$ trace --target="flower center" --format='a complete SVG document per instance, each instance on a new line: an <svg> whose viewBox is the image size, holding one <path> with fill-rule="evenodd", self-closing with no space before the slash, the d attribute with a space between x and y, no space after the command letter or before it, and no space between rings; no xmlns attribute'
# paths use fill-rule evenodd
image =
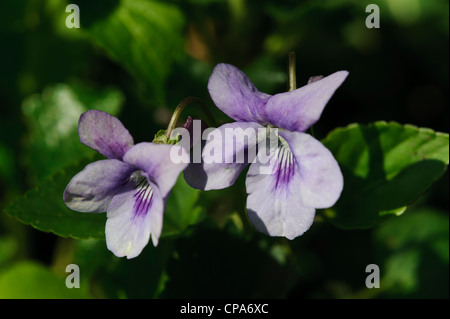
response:
<svg viewBox="0 0 450 319"><path fill-rule="evenodd" d="M135 187L136 191L133 197L135 199L134 210L136 216L141 216L146 214L148 210L151 205L153 196L153 190L148 182L146 177L142 176L141 171L136 171L131 175L130 180L134 181L136 186Z"/></svg>
<svg viewBox="0 0 450 319"><path fill-rule="evenodd" d="M294 164L295 160L288 143L282 136L278 136L279 140L278 147L277 168L275 172L275 189L277 189L288 184L293 176L294 174Z"/></svg>

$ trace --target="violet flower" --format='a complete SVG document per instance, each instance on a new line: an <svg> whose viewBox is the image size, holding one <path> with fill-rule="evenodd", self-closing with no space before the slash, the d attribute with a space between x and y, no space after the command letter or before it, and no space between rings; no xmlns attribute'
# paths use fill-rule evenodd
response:
<svg viewBox="0 0 450 319"><path fill-rule="evenodd" d="M97 161L88 165L79 173L72 178L64 192L63 199L67 206L76 211L94 213L107 212L107 219L105 229L107 247L117 256L131 258L138 256L147 244L151 235L153 245L157 246L162 230L164 209L166 200L180 173L186 167L189 157L181 147L173 145L149 143L140 143L133 146L134 142L132 137L128 131L118 119L104 112L95 110L89 110L81 115L78 128L80 141L84 144L98 151L109 159ZM181 150L181 156L188 158L176 165L169 159L172 147Z"/></svg>
<svg viewBox="0 0 450 319"><path fill-rule="evenodd" d="M216 106L237 122L223 125L208 134L226 137L221 140L222 158L229 160L216 163L206 160L208 143L218 143L208 139L202 153L202 163L188 168L184 173L186 181L193 187L206 190L219 189L231 186L243 170L250 164L246 179L247 201L247 214L250 220L258 230L272 236L282 236L292 239L303 234L313 223L316 209L332 207L340 196L343 186L343 177L339 167L331 152L313 137L304 132L319 119L326 104L348 75L348 71L339 71L325 78L315 77L305 86L288 92L277 94L272 96L258 91L248 77L240 70L230 64L218 64L213 71L208 84L208 90ZM263 163L250 159L244 162L230 161L256 147L255 143L262 137L255 130L265 127L269 128L278 128L278 141L275 145L273 173L269 174L261 174ZM250 130L255 132L256 139L249 138L244 144L238 135ZM232 136L226 134L227 130L236 133Z"/></svg>

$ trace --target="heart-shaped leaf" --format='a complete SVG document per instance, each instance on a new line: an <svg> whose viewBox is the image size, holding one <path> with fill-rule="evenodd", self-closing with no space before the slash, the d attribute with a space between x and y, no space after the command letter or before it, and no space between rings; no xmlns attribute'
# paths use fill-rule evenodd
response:
<svg viewBox="0 0 450 319"><path fill-rule="evenodd" d="M422 194L444 173L449 162L449 139L448 134L438 133L426 128L420 128L410 125L403 125L393 122L377 122L369 125L353 124L347 127L334 130L323 140L323 144L333 153L341 168L344 178L344 188L341 197L334 207L324 211L324 216L337 226L344 228L365 228L372 227L392 216L400 214Z"/></svg>

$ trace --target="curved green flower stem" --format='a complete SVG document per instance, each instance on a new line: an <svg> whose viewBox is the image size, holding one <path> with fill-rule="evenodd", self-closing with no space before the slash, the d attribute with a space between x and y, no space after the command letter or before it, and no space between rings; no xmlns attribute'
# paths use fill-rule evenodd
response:
<svg viewBox="0 0 450 319"><path fill-rule="evenodd" d="M296 55L294 51L290 51L288 55L289 64L288 68L289 78L289 91L292 91L297 89L296 78ZM309 129L312 136L314 137L314 131L312 125Z"/></svg>
<svg viewBox="0 0 450 319"><path fill-rule="evenodd" d="M195 97L185 97L179 104L176 108L167 127L166 134L167 139L169 140L172 132L176 125L178 119L181 113L185 107L189 104L193 102L200 106L202 108L209 119L211 123L209 124L215 124L214 118L207 108L203 101L199 98Z"/></svg>
<svg viewBox="0 0 450 319"><path fill-rule="evenodd" d="M289 91L292 91L296 89L297 88L296 81L296 55L294 51L290 51L288 55L289 63L288 71L289 75Z"/></svg>

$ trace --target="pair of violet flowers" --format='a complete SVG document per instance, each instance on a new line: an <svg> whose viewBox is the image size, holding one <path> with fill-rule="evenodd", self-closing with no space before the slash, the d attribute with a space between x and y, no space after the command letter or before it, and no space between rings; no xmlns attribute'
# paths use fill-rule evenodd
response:
<svg viewBox="0 0 450 319"><path fill-rule="evenodd" d="M162 230L165 204L179 175L183 171L186 182L192 187L204 190L221 189L232 185L245 168L249 166L246 181L248 218L258 230L271 236L281 236L292 239L303 234L313 223L316 209L332 207L338 199L343 188L343 179L339 166L330 151L305 131L319 119L325 106L335 91L345 79L349 72L340 71L324 78L313 78L306 86L273 96L260 92L243 72L230 64L217 64L209 79L208 90L216 106L235 121L212 130L209 134L222 133L227 129L234 128L249 129L278 128L277 143L271 146L273 170L270 174L261 174L261 164L256 159L239 162L218 163L205 161L206 153L202 153L202 163L189 165L189 149L178 145L145 142L134 145L133 137L118 119L104 112L91 110L81 115L79 122L79 136L82 143L98 151L108 158L88 165L70 181L64 193L63 198L67 206L75 211L94 213L107 212L105 231L107 247L117 256L131 258L138 256L152 237L153 246L157 246ZM236 159L236 155L257 147L254 142L236 143L237 136L228 137L221 142L224 157ZM178 153L178 161L171 160L171 152ZM212 141L208 139L204 146L203 152ZM243 130L231 130L238 133Z"/></svg>

